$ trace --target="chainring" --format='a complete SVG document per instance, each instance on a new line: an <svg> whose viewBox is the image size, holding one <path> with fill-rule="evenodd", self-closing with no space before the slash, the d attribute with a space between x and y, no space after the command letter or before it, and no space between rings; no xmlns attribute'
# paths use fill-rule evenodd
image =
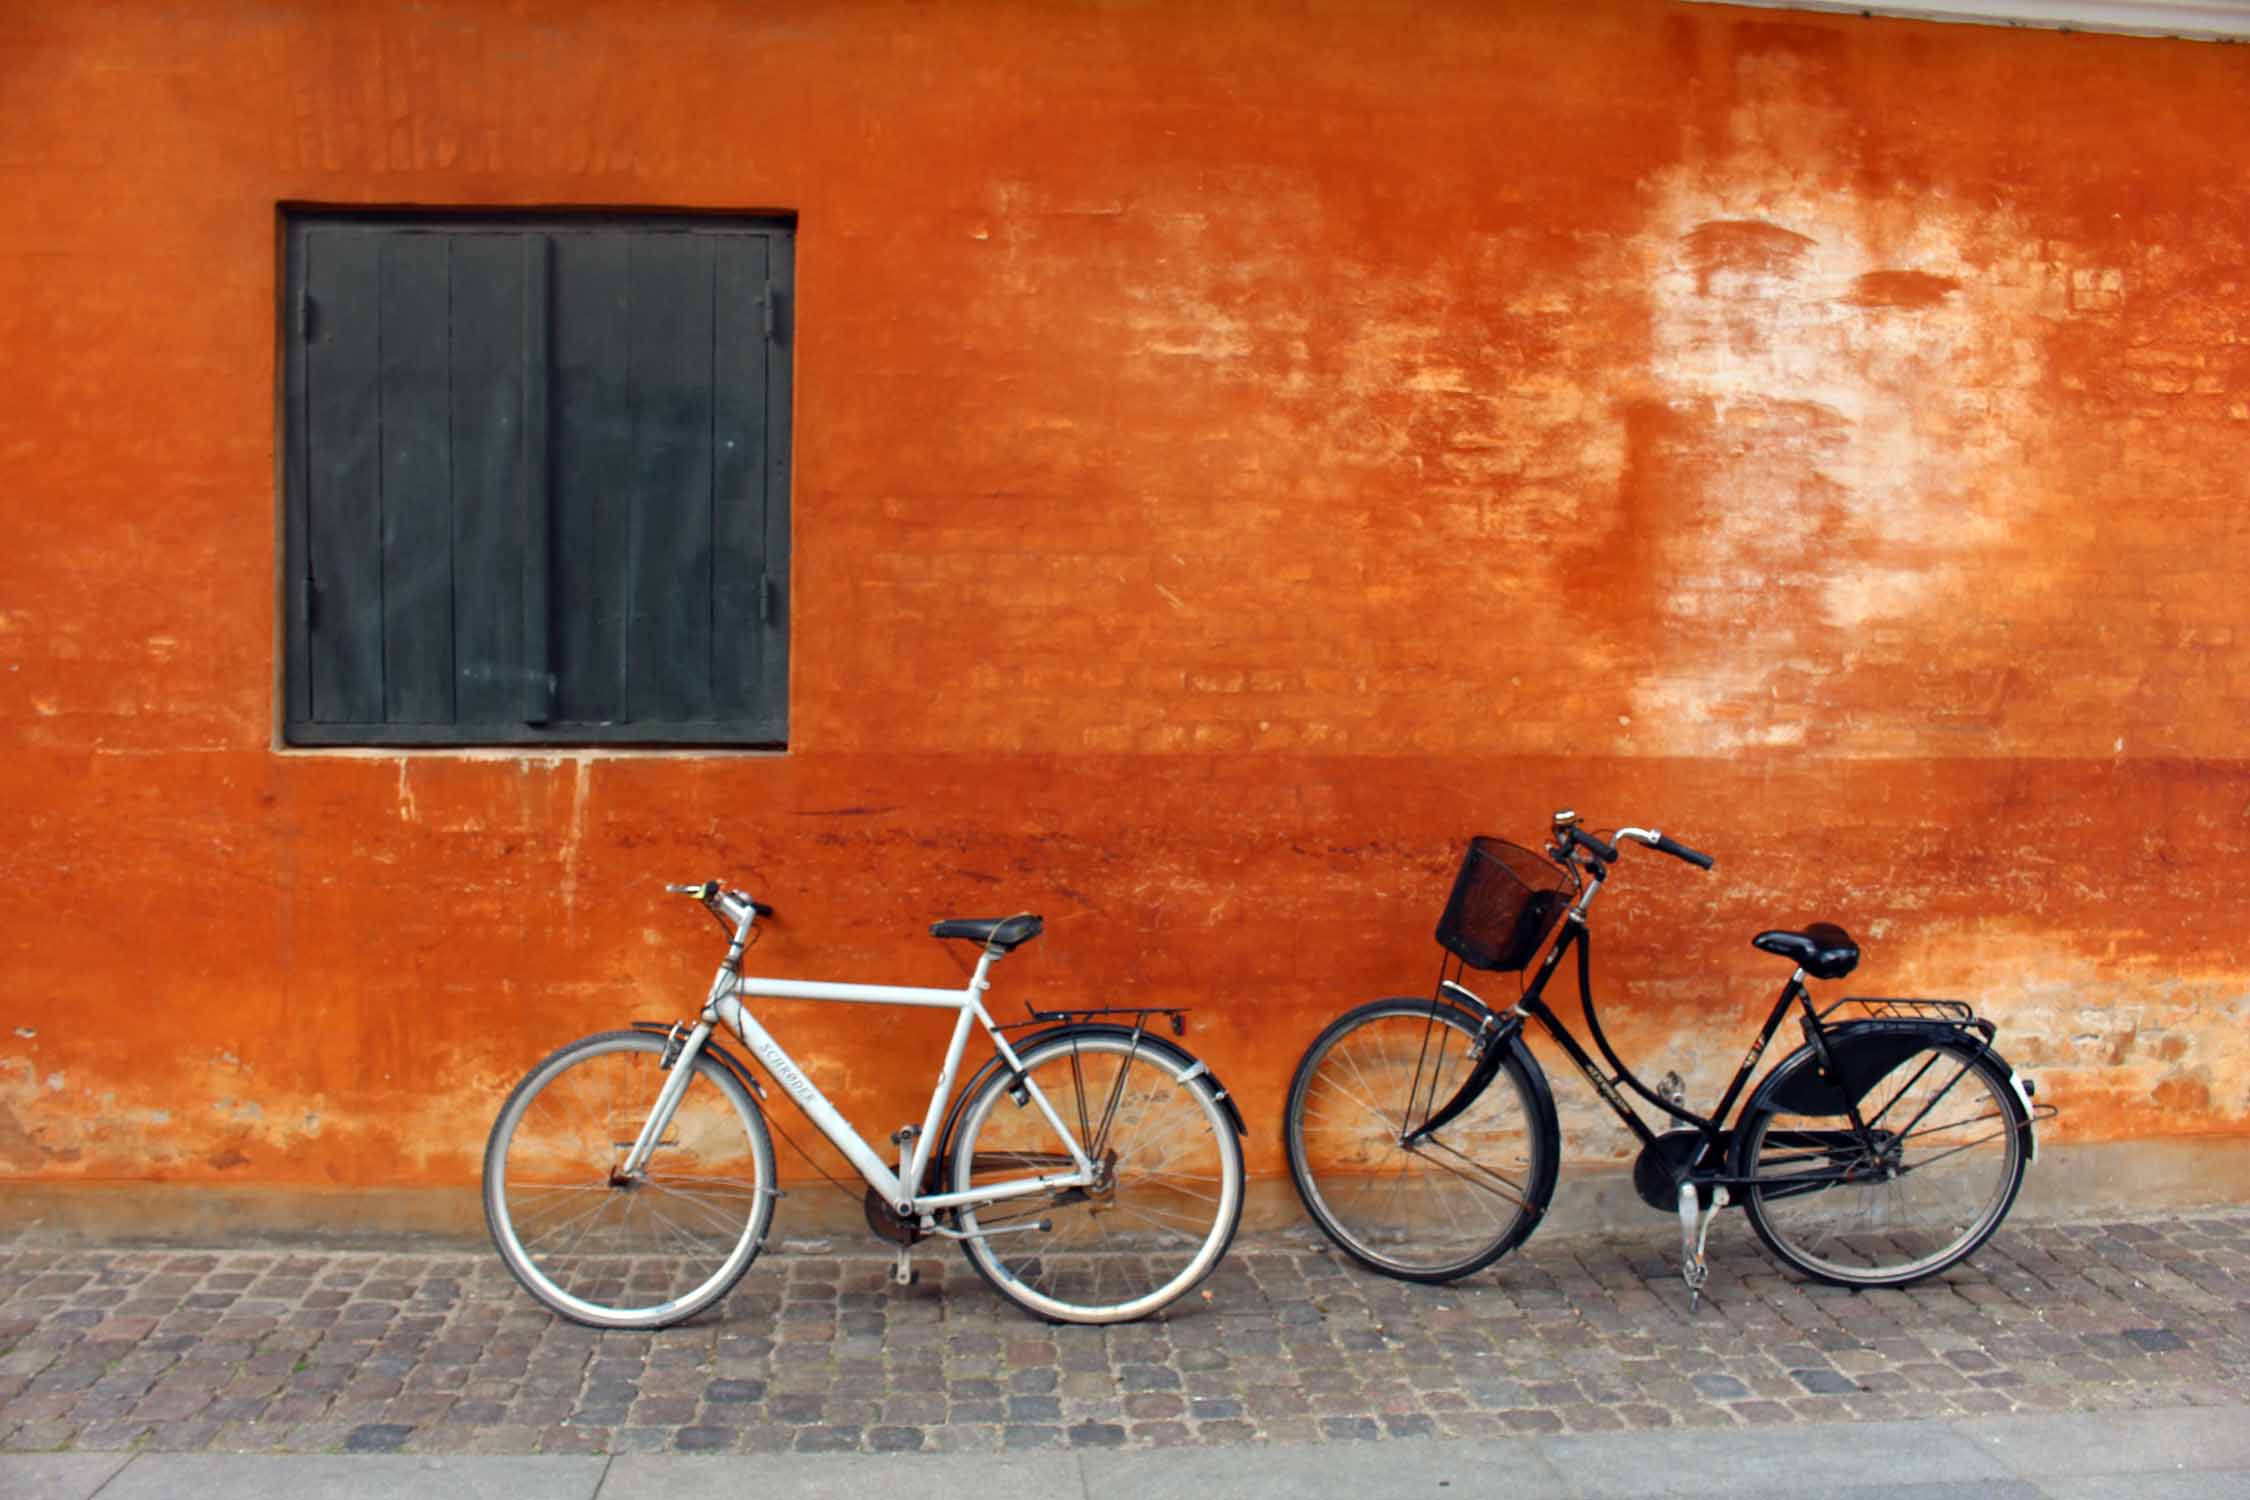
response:
<svg viewBox="0 0 2250 1500"><path fill-rule="evenodd" d="M902 1246L912 1245L925 1236L918 1220L902 1217L875 1188L869 1186L864 1196L865 1215L869 1228L880 1238Z"/></svg>

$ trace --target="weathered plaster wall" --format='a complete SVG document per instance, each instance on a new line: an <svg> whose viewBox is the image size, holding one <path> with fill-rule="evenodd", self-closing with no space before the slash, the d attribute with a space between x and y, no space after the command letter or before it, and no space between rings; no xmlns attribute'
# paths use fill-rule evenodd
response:
<svg viewBox="0 0 2250 1500"><path fill-rule="evenodd" d="M1857 990L1974 996L2064 1112L2053 1141L2241 1135L2250 1120L2250 962L2240 949L2250 837L2242 483L2250 447L2250 53L2239 48L1652 4L597 6L0 5L0 882L0 1171L23 1182L407 1189L467 1182L505 1085L553 1043L626 1017L679 1014L707 981L715 933L657 883L725 873L782 908L757 956L766 972L940 983L957 974L927 920L1038 908L1049 936L1001 969L1001 1000L1195 1003L1197 1046L1246 1101L1256 1170L1279 1171L1278 1100L1299 1048L1335 1009L1432 980L1431 922L1468 832L1533 837L1554 805L1665 828L1719 856L1714 876L1636 859L1601 908L1613 1030L1628 1053L1715 1087L1781 974L1745 942L1759 926L1832 917L1868 946ZM799 213L792 746L781 755L311 755L274 749L276 203L781 208ZM892 1046L929 1025L814 1033L818 1013L777 1006L774 1026L872 1127L921 1113ZM1574 1152L1618 1155L1626 1138L1559 1078Z"/></svg>

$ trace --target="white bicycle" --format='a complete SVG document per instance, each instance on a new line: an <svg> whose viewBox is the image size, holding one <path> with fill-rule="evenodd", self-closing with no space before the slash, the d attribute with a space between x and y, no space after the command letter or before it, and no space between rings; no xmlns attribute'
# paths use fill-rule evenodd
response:
<svg viewBox="0 0 2250 1500"><path fill-rule="evenodd" d="M715 1303L734 1286L764 1245L779 1192L760 1082L718 1038L729 1030L865 1179L868 1225L898 1250L894 1280L912 1281L911 1246L930 1235L956 1241L989 1284L1032 1313L1057 1322L1114 1323L1152 1315L1197 1286L1227 1250L1243 1207L1242 1116L1210 1069L1149 1026L1155 1016L1184 1031L1177 1008L1031 1011L1031 1021L997 1026L981 1003L992 964L1043 931L1038 915L936 922L932 935L983 945L967 987L953 990L743 977L740 963L768 906L711 881L667 890L696 897L734 937L695 1020L639 1023L570 1043L537 1065L502 1105L485 1152L483 1198L488 1225L504 1263L533 1296L566 1319L604 1328L655 1328L683 1321ZM958 1017L923 1120L895 1131L896 1167L879 1156L742 1004L743 996L951 1009ZM995 1052L953 1098L973 1022L989 1035ZM1012 1045L1003 1033L1020 1025L1035 1028Z"/></svg>

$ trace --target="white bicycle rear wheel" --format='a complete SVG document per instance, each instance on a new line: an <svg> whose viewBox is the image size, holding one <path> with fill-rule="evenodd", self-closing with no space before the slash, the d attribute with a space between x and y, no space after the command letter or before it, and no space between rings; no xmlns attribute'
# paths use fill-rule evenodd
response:
<svg viewBox="0 0 2250 1500"><path fill-rule="evenodd" d="M1101 1325L1147 1317L1189 1293L1222 1258L1240 1222L1244 1179L1241 1149L1229 1115L1205 1075L1184 1055L1123 1032L1092 1030L1037 1041L1019 1054L1025 1070L1104 1173L1091 1189L1064 1189L1009 1199L958 1214L968 1261L1002 1294L1042 1318ZM1005 1068L996 1070L964 1109L952 1154L952 1189L959 1191L1068 1171L1071 1165L1042 1110L1013 1098L1013 1080Z"/></svg>

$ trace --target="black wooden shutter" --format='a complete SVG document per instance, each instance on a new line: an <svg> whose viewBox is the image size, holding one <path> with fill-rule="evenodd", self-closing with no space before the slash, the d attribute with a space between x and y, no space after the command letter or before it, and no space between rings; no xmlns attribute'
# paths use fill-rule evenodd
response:
<svg viewBox="0 0 2250 1500"><path fill-rule="evenodd" d="M787 309L793 263L787 225L704 221L403 221L389 217L307 216L291 221L286 450L289 479L287 733L292 743L431 744L566 742L780 743L787 727Z"/></svg>

